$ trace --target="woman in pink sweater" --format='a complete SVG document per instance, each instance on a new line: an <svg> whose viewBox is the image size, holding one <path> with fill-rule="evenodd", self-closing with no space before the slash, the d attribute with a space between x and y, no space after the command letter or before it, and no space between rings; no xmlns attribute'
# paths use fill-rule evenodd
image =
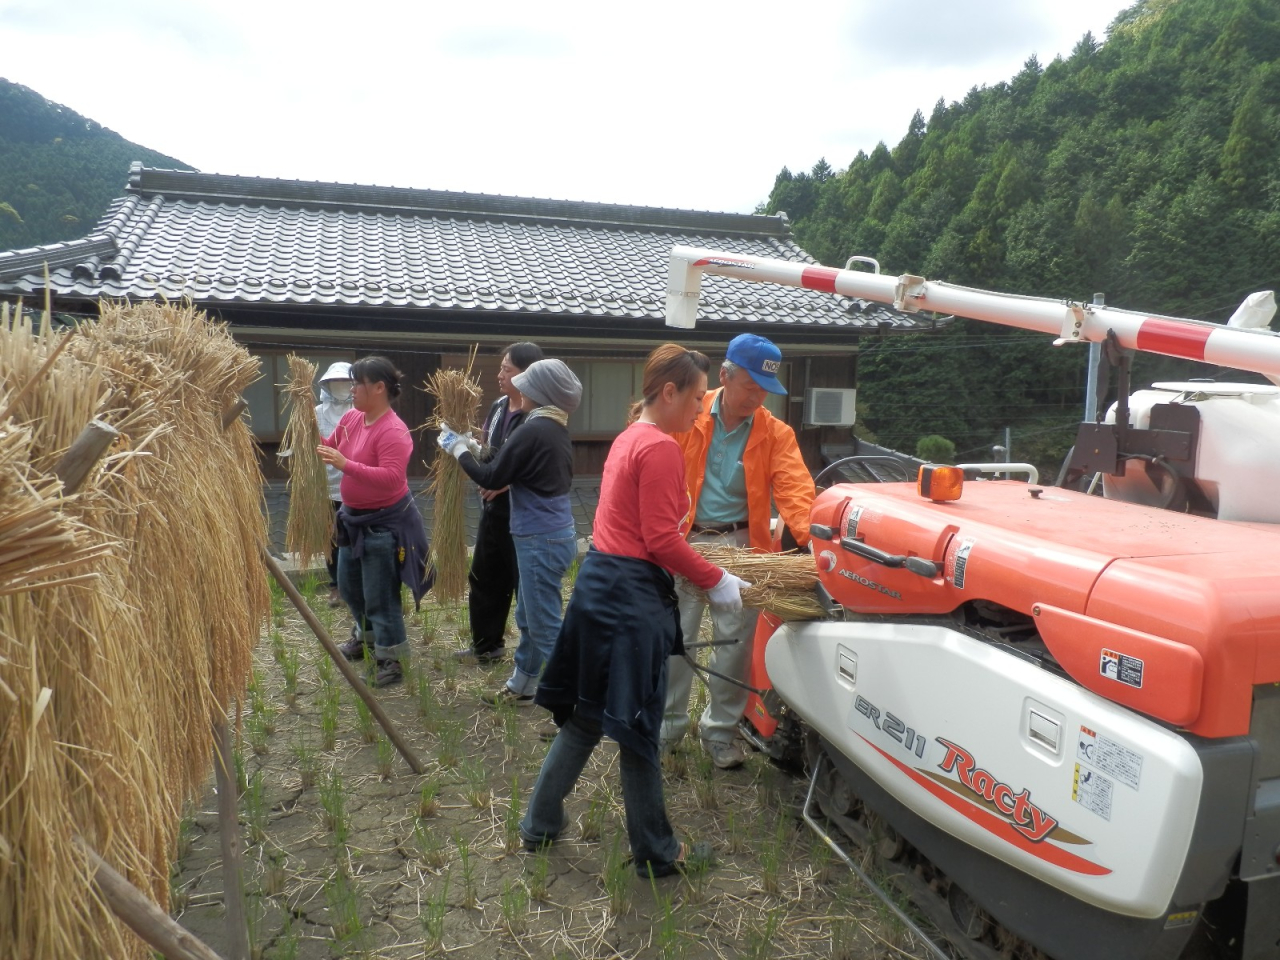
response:
<svg viewBox="0 0 1280 960"><path fill-rule="evenodd" d="M391 402L400 395L400 373L387 358L374 356L359 360L351 367L353 409L343 416L333 432L318 449L322 461L342 472L340 490L342 502L337 525L339 590L355 621L352 637L341 647L348 660L359 660L371 651L377 665L374 686L387 686L403 679L403 661L409 653L401 600L401 583L409 586L417 603L430 586L427 563L428 548L422 520L407 484L407 466L413 443L406 425L391 408Z"/></svg>

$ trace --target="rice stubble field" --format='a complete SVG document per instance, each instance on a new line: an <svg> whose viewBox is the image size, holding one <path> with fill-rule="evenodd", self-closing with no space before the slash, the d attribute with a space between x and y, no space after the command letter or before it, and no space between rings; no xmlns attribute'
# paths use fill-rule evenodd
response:
<svg viewBox="0 0 1280 960"><path fill-rule="evenodd" d="M420 611L407 614L416 656L403 684L377 691L378 699L428 768L415 776L328 658L295 610L273 584L271 625L255 653L254 677L241 709L236 761L253 957L280 960L345 957L558 958L883 958L923 956L902 926L797 817L806 785L756 753L740 770L719 771L691 738L663 763L668 812L679 835L712 843L719 863L709 872L653 880L638 877L629 863L614 743L603 740L568 804L570 824L561 840L543 853L524 852L516 827L548 746L536 732L549 715L539 707L490 707L479 700L507 677L511 664L460 665L452 655L468 638L466 603L437 605L429 595ZM215 795L211 784L184 822L172 879L172 912L186 928L226 955ZM350 629L349 613L329 606L313 577L300 584L307 601L337 641ZM705 689L697 684L692 711L700 712Z"/></svg>

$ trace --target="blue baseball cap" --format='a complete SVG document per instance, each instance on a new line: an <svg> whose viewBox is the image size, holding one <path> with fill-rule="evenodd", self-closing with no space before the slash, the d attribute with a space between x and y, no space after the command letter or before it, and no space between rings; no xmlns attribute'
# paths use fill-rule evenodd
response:
<svg viewBox="0 0 1280 960"><path fill-rule="evenodd" d="M767 391L774 394L784 395L788 392L778 380L776 375L781 365L781 352L769 339L750 333L737 336L730 343L726 351L726 359L747 371L754 381Z"/></svg>

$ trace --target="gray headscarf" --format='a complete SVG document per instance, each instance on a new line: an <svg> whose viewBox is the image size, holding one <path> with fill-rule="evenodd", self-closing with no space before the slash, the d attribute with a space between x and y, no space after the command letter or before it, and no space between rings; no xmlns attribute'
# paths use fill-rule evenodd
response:
<svg viewBox="0 0 1280 960"><path fill-rule="evenodd" d="M528 397L541 406L554 406L571 414L579 405L582 393L582 386L576 375L560 359L544 359L535 362L522 372L512 378L511 383L520 393Z"/></svg>

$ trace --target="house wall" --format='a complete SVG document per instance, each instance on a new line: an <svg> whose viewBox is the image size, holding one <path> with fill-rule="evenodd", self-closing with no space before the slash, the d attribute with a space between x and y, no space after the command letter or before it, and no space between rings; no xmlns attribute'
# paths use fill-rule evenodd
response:
<svg viewBox="0 0 1280 960"><path fill-rule="evenodd" d="M426 379L441 366L439 354L422 350L387 350L385 344L367 345L353 343L335 347L326 347L326 353L332 352L334 359L353 360L374 354L388 357L403 374L401 395L393 406L413 434L414 446L407 472L410 478L427 476L435 450L435 434L418 429L424 424L433 404L423 389ZM278 437L260 439L260 460L264 476L268 480L282 480L287 478L287 472L277 456L280 446ZM299 344L296 350L309 356L315 348ZM267 349L250 342L245 345L255 353Z"/></svg>
<svg viewBox="0 0 1280 960"><path fill-rule="evenodd" d="M772 403L773 411L794 428L803 457L812 472L817 473L827 461L822 452L823 445L837 448L851 444L850 427L802 427L804 391L810 387L846 388L855 385L856 359L852 356L787 357L785 378L791 394ZM414 433L415 449L408 468L409 477L426 477L436 452L434 431L420 430L432 411L432 399L424 392L425 379L440 368L463 368L469 359L465 353L430 353L430 348L387 350L383 343L369 347L354 343L342 345L338 359L355 359L376 351L392 360L404 375L404 389L395 409ZM600 477L608 451L622 423L623 392L629 400L631 391L611 391L611 402L619 407L617 429L589 431L574 423L574 474L579 477ZM643 363L643 351L623 351L605 355L588 347L562 351L561 355L588 383L587 402L591 402L589 370L593 364ZM496 380L501 358L498 347L477 353L471 366L484 391L476 418L481 419L499 394ZM264 475L269 479L284 479L287 475L275 455L280 444L269 439L262 441ZM721 355L712 356L711 385L715 387ZM311 353L313 348L298 346L298 351Z"/></svg>

